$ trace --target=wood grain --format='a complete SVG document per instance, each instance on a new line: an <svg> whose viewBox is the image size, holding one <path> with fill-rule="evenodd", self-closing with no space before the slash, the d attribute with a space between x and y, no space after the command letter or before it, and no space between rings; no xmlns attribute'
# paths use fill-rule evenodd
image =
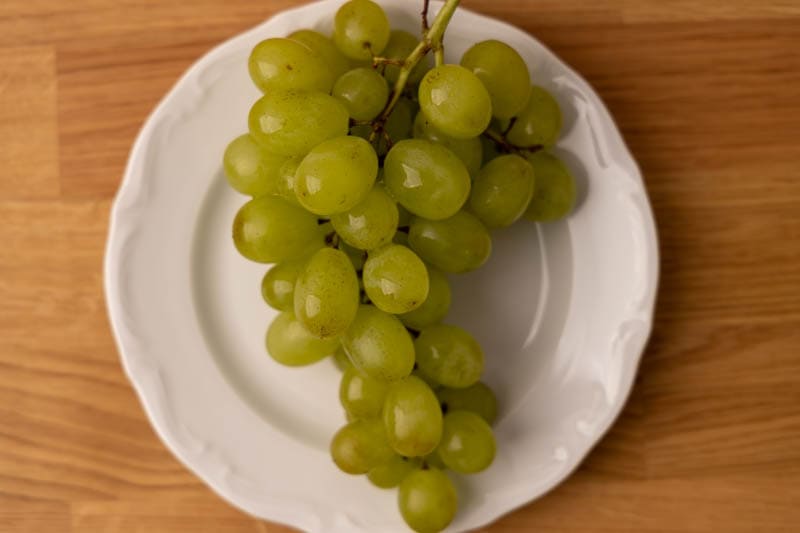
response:
<svg viewBox="0 0 800 533"><path fill-rule="evenodd" d="M464 0L465 7L510 21L539 38L586 77L605 99L642 167L657 218L663 261L655 330L630 402L613 429L571 479L546 497L507 516L485 531L608 532L800 532L800 227L800 54L800 4L794 0L718 0L694 1ZM248 518L219 499L172 457L155 435L122 371L108 327L102 291L101 265L110 203L119 182L130 145L148 112L188 66L212 46L297 1L204 0L188 3L175 0L6 0L0 3L0 366L0 532L284 532L290 529Z"/></svg>

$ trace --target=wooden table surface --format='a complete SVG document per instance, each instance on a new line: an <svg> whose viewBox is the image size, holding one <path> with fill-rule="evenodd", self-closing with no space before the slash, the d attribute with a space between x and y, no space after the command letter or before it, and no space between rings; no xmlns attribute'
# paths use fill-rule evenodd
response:
<svg viewBox="0 0 800 533"><path fill-rule="evenodd" d="M514 23L539 38L586 77L605 99L643 170L661 234L662 271L655 327L631 400L615 427L571 478L546 497L500 520L490 531L609 532L800 532L800 52L800 3L796 0L464 0L464 6ZM1 0L0 17L0 532L284 532L287 528L254 520L223 502L177 462L157 439L120 367L104 306L101 269L110 206L132 141L147 114L180 74L209 48L298 1L290 0Z"/></svg>

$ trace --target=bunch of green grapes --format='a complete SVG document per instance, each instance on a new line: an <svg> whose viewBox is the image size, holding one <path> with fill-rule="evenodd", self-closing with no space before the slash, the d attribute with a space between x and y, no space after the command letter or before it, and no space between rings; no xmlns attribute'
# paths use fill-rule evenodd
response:
<svg viewBox="0 0 800 533"><path fill-rule="evenodd" d="M529 69L516 50L497 40L479 42L466 51L459 64L444 64L441 53L443 32L459 0L447 0L423 39L391 27L382 7L370 0L350 0L337 10L332 37L307 29L259 42L252 51L247 65L254 84L265 93L251 107L247 122L250 131L231 141L223 156L225 173L232 188L250 197L233 220L233 244L246 259L273 264L262 279L261 290L266 303L280 312L265 334L268 354L282 365L303 366L331 357L342 371L339 393L348 423L333 436L330 449L334 463L347 474L365 474L377 488L398 487L399 510L410 527L422 533L443 530L456 514L457 496L448 471L467 475L489 468L497 451L492 426L498 414L495 393L482 381L485 353L466 330L443 322L451 304L449 275L472 271L488 261L492 247L490 229L508 226L521 218L547 223L568 215L575 201L575 183L567 167L549 151L561 133L562 115L555 98L540 86L532 85Z"/></svg>

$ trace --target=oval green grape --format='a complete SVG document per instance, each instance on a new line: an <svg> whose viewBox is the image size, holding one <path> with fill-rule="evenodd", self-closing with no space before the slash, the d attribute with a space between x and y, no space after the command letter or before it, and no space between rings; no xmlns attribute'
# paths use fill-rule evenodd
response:
<svg viewBox="0 0 800 533"><path fill-rule="evenodd" d="M362 67L348 71L337 79L334 85L332 94L346 107L352 119L359 121L373 120L385 107L389 94L389 89L385 79L372 68Z"/></svg>
<svg viewBox="0 0 800 533"><path fill-rule="evenodd" d="M430 387L422 380L414 376L410 376L402 380L392 383L385 399L383 410L383 419L387 438L390 445L398 454L408 457L422 457L432 452L440 443L442 428L442 414L439 402Z"/></svg>
<svg viewBox="0 0 800 533"><path fill-rule="evenodd" d="M448 273L461 273L474 270L484 264L491 254L491 238L487 229L475 216L464 211L460 211L450 218L435 221L417 217L412 219L409 232L409 246L425 261Z"/></svg>
<svg viewBox="0 0 800 533"><path fill-rule="evenodd" d="M538 86L533 86L525 108L518 114L514 123L506 136L507 140L518 147L529 147L540 145L547 147L554 145L560 136L563 121L561 111L557 101L547 90Z"/></svg>
<svg viewBox="0 0 800 533"><path fill-rule="evenodd" d="M260 42L253 48L249 57L248 64L250 75L256 86L263 92L293 89L315 91L326 93L330 92L334 79L333 73L321 57L304 44L298 41L286 38L271 38Z"/></svg>
<svg viewBox="0 0 800 533"><path fill-rule="evenodd" d="M453 411L444 416L442 440L436 452L447 467L455 472L466 474L473 474L484 470L490 466L494 459L496 452L496 443L491 427L483 418L473 412L465 411Z"/></svg>
<svg viewBox="0 0 800 533"><path fill-rule="evenodd" d="M316 31L307 29L292 32L288 37L305 45L321 58L324 63L332 71L335 80L336 79L350 69L350 62L338 49L331 39Z"/></svg>
<svg viewBox="0 0 800 533"><path fill-rule="evenodd" d="M550 222L563 218L571 212L576 202L577 191L574 178L568 168L556 156L543 151L528 156L528 160L533 167L536 178L536 189L524 215L526 219L539 222Z"/></svg>
<svg viewBox="0 0 800 533"><path fill-rule="evenodd" d="M476 413L480 416L489 424L493 424L496 419L498 409L496 396L489 386L482 382L478 382L468 387L462 388L442 388L436 391L437 396L445 413L458 410L464 410Z"/></svg>
<svg viewBox="0 0 800 533"><path fill-rule="evenodd" d="M409 375L414 365L414 349L411 337L400 321L395 317L370 305L361 305L352 323L342 338L342 344L354 366L375 379L389 381L401 379Z"/></svg>
<svg viewBox="0 0 800 533"><path fill-rule="evenodd" d="M444 472L435 468L416 470L405 477L398 490L398 503L400 512L408 526L418 533L437 533L443 530L453 521L457 508L457 495L453 484Z"/></svg>
<svg viewBox="0 0 800 533"><path fill-rule="evenodd" d="M429 284L429 288L428 295L424 302L416 309L398 316L405 326L414 330L420 331L424 328L440 322L447 314L449 310L451 302L451 291L450 284L446 276L439 269L427 265Z"/></svg>
<svg viewBox="0 0 800 533"><path fill-rule="evenodd" d="M459 388L467 387L478 382L483 371L484 363L483 351L477 341L467 332L458 326L443 324L437 324L424 329L414 342L417 364L421 372L446 387Z"/></svg>
<svg viewBox="0 0 800 533"><path fill-rule="evenodd" d="M262 296L266 303L275 309L281 311L292 311L294 307L294 290L297 278L305 268L307 258L302 258L287 260L276 264L268 270L262 280L261 287Z"/></svg>
<svg viewBox="0 0 800 533"><path fill-rule="evenodd" d="M234 139L226 148L223 158L223 166L227 180L231 187L241 193L256 197L274 193L277 189L279 171L285 159L284 157L271 154L258 144L251 135L245 134Z"/></svg>
<svg viewBox="0 0 800 533"><path fill-rule="evenodd" d="M367 295L375 306L388 313L397 314L411 311L419 307L427 297L429 289L428 272L422 260L411 250L407 247L395 244L391 244L370 252L364 266L362 277Z"/></svg>
<svg viewBox="0 0 800 533"><path fill-rule="evenodd" d="M390 460L394 455L386 440L384 429L378 418L369 420L355 420L340 429L333 437L330 447L330 453L336 465L344 472L355 475L366 474L369 470Z"/></svg>
<svg viewBox="0 0 800 533"><path fill-rule="evenodd" d="M241 255L250 260L263 263L272 263L294 258L304 253L318 235L317 221L314 216L301 209L290 204L279 198L271 196L264 196L249 201L237 212L233 224L233 238L235 246Z"/></svg>
<svg viewBox="0 0 800 533"><path fill-rule="evenodd" d="M489 94L479 78L471 71L458 65L445 64L430 70L419 84L419 100L422 111L435 127L445 134L458 139L466 139L476 137L486 129L492 117L492 108Z"/></svg>
<svg viewBox="0 0 800 533"><path fill-rule="evenodd" d="M350 0L341 6L336 13L334 21L334 41L341 52L350 59L359 60L371 59L373 54L378 55L383 51L389 39L390 29L388 18L380 6L370 0Z"/></svg>
<svg viewBox="0 0 800 533"><path fill-rule="evenodd" d="M316 362L334 353L338 345L338 339L320 339L311 334L295 317L293 313L287 312L282 312L273 320L268 329L266 339L267 353L276 361L287 366L305 366Z"/></svg>
<svg viewBox="0 0 800 533"><path fill-rule="evenodd" d="M390 242L398 226L399 214L397 204L386 192L382 185L376 184L361 202L346 212L332 215L331 221L337 233L348 244L358 249L365 250L372 250L380 247Z"/></svg>
<svg viewBox="0 0 800 533"><path fill-rule="evenodd" d="M469 203L471 211L489 228L507 227L519 219L525 211L534 193L535 183L535 177L533 168L529 162L520 156L512 154L508 154L496 158L483 167L473 185Z"/></svg>
<svg viewBox="0 0 800 533"><path fill-rule="evenodd" d="M493 115L501 119L508 119L518 114L525 106L531 92L530 75L526 64L518 52L508 45L498 40L487 40L475 44L464 53L461 60L461 65L474 73L484 85L490 95Z"/></svg>
<svg viewBox="0 0 800 533"><path fill-rule="evenodd" d="M346 412L355 419L374 418L381 414L384 401L388 389L385 382L374 379L352 366L344 372L340 382L339 395L340 401Z"/></svg>
<svg viewBox="0 0 800 533"><path fill-rule="evenodd" d="M419 468L420 461L416 459L408 458L395 454L389 461L373 468L368 472L367 477L372 484L380 488L393 488L398 486L405 478L408 475Z"/></svg>

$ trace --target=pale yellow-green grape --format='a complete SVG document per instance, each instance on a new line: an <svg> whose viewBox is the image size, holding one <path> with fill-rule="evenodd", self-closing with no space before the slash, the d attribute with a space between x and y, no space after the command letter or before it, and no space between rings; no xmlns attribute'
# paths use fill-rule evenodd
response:
<svg viewBox="0 0 800 533"><path fill-rule="evenodd" d="M419 90L419 100L421 109L434 126L445 134L454 138L465 139L479 136L488 126L492 116L491 100L488 92L478 77L469 70L458 65L445 64L434 68L427 73L420 83Z"/></svg>
<svg viewBox="0 0 800 533"><path fill-rule="evenodd" d="M475 384L479 380L484 368L484 357L482 349L476 340L467 332L458 326L443 324L437 324L424 329L414 343L417 364L420 371L442 385L453 388L462 388Z"/></svg>
<svg viewBox="0 0 800 533"><path fill-rule="evenodd" d="M432 452L440 442L442 430L442 414L439 402L432 390L425 382L413 375L402 380L392 383L385 399L383 410L383 420L389 445L399 454L407 457L422 457Z"/></svg>
<svg viewBox="0 0 800 533"><path fill-rule="evenodd" d="M391 31L389 40L381 55L387 59L398 60L405 60L418 45L419 39L407 32L402 30ZM419 82L430 67L430 59L427 54L411 71L408 78L408 83L415 84ZM392 85L396 82L400 72L400 65L386 64L384 72L385 77Z"/></svg>
<svg viewBox="0 0 800 533"><path fill-rule="evenodd" d="M419 139L425 139L441 145L447 148L460 158L472 178L476 177L481 167L482 159L482 147L480 138L476 137L467 139L456 139L448 136L442 133L431 124L422 112L416 115L413 127L413 137Z"/></svg>
<svg viewBox="0 0 800 533"><path fill-rule="evenodd" d="M224 171L228 182L232 188L244 194L256 197L274 193L277 188L279 170L286 158L272 154L265 150L247 133L236 138L227 146L223 158Z"/></svg>
<svg viewBox="0 0 800 533"><path fill-rule="evenodd" d="M394 244L390 244L370 252L364 266L362 278L367 295L375 306L388 313L399 314L414 310L427 298L429 287L428 273L424 263L414 252L405 246Z"/></svg>
<svg viewBox="0 0 800 533"><path fill-rule="evenodd" d="M495 439L491 427L481 416L469 411L452 411L444 415L442 440L436 452L447 467L456 472L466 474L477 473L489 467L495 457L496 449Z"/></svg>
<svg viewBox="0 0 800 533"><path fill-rule="evenodd" d="M333 96L340 100L347 109L352 119L360 121L372 120L382 111L388 99L389 89L385 79L372 68L362 67L348 71L337 79L333 88Z"/></svg>
<svg viewBox="0 0 800 533"><path fill-rule="evenodd" d="M272 91L293 89L315 91L326 93L330 92L335 78L333 73L320 56L303 43L288 38L270 38L258 43L251 52L248 63L250 75L256 86L263 92L267 93Z"/></svg>
<svg viewBox="0 0 800 533"><path fill-rule="evenodd" d="M519 147L529 147L537 145L550 146L554 145L560 136L562 125L562 114L557 101L547 90L538 86L533 86L526 107L517 115L516 120L506 137L509 142Z"/></svg>
<svg viewBox="0 0 800 533"><path fill-rule="evenodd" d="M408 458L395 454L389 461L373 468L368 472L367 477L372 484L380 488L393 488L398 486L408 474L418 469L420 465L420 461L415 458Z"/></svg>
<svg viewBox="0 0 800 533"><path fill-rule="evenodd" d="M474 215L464 211L460 211L448 219L434 221L418 217L412 219L409 232L409 246L425 261L448 273L461 273L474 270L484 264L491 254L491 238L487 229Z"/></svg>
<svg viewBox="0 0 800 533"><path fill-rule="evenodd" d="M298 199L302 206L313 213L326 216L347 211L361 202L373 186L378 172L378 162L376 153L368 142L358 137L342 136L324 142L316 146L301 162L296 172L294 188Z"/></svg>
<svg viewBox="0 0 800 533"><path fill-rule="evenodd" d="M574 207L577 193L574 179L568 168L556 157L546 152L542 151L529 155L528 160L532 165L536 178L536 189L524 215L526 219L541 222L549 222L565 217Z"/></svg>
<svg viewBox="0 0 800 533"><path fill-rule="evenodd" d="M233 238L235 246L241 255L253 261L265 263L274 263L297 257L303 253L318 235L317 220L313 215L274 196L264 196L249 201L237 212L233 224Z"/></svg>
<svg viewBox="0 0 800 533"><path fill-rule="evenodd" d="M301 258L287 260L276 264L268 270L262 280L261 289L262 295L266 303L272 307L280 311L292 311L294 306L294 291L296 280L305 267L307 259L305 256Z"/></svg>
<svg viewBox="0 0 800 533"><path fill-rule="evenodd" d="M424 302L416 309L398 316L405 326L414 330L420 331L424 328L440 322L447 314L449 310L451 302L451 291L449 282L447 278L441 271L434 267L427 266L429 285L428 295Z"/></svg>
<svg viewBox="0 0 800 533"><path fill-rule="evenodd" d="M509 226L521 217L525 211L534 193L535 185L534 171L530 163L521 156L508 154L496 158L483 167L473 185L469 203L471 211L489 228L496 228Z"/></svg>
<svg viewBox="0 0 800 533"><path fill-rule="evenodd" d="M457 496L454 486L446 474L440 470L435 468L417 470L407 475L399 487L398 496L398 503L400 512L408 526L418 533L438 533L447 527L454 518L457 508Z"/></svg>
<svg viewBox="0 0 800 533"><path fill-rule="evenodd" d="M470 179L468 171L460 159L448 149L430 141L418 139L408 139L396 143L386 156L384 163L384 180L389 191L399 203L412 213L431 220L438 220L453 216L464 204L470 192Z"/></svg>
<svg viewBox="0 0 800 533"><path fill-rule="evenodd" d="M334 24L334 41L339 50L346 56L355 60L370 60L373 54L378 55L383 51L389 39L390 29L388 18L380 6L370 0L350 0L341 6L335 15Z"/></svg>
<svg viewBox="0 0 800 533"><path fill-rule="evenodd" d="M350 246L346 243L340 243L339 248L341 250L347 254L353 264L355 270L359 275L363 269L364 264L366 260L367 255L365 251Z"/></svg>
<svg viewBox="0 0 800 533"><path fill-rule="evenodd" d="M321 338L337 337L344 333L355 317L358 306L359 289L356 274L351 261L343 251L327 247L319 250L312 256L297 280L294 293L294 310L299 321L313 334Z"/></svg>
<svg viewBox="0 0 800 533"><path fill-rule="evenodd" d="M346 412L355 419L375 418L380 416L388 387L386 383L372 378L352 366L344 372L340 384L339 395L340 401Z"/></svg>
<svg viewBox="0 0 800 533"><path fill-rule="evenodd" d="M492 112L495 117L505 119L516 115L524 108L530 94L530 76L527 66L521 56L511 47L501 41L493 40L487 40L475 44L462 55L461 65L473 72L485 86L491 98Z"/></svg>
<svg viewBox="0 0 800 533"><path fill-rule="evenodd" d="M337 233L347 244L362 250L372 250L390 242L397 228L399 215L396 202L387 194L383 186L376 184L361 202L349 210L343 213L332 215L331 221Z"/></svg>
<svg viewBox="0 0 800 533"><path fill-rule="evenodd" d="M413 342L408 332L397 318L370 305L361 305L354 320L342 338L342 344L354 366L375 379L386 381L398 380L409 375L414 365L414 351Z"/></svg>
<svg viewBox="0 0 800 533"><path fill-rule="evenodd" d="M293 40L303 43L321 58L331 71L336 79L350 69L350 62L338 49L331 39L314 30L305 29L293 32L288 37Z"/></svg>
<svg viewBox="0 0 800 533"><path fill-rule="evenodd" d="M302 366L314 363L334 353L339 343L338 339L321 339L311 334L295 317L293 313L287 312L281 312L269 326L266 338L266 345L269 355L279 363L289 366Z"/></svg>
<svg viewBox="0 0 800 533"><path fill-rule="evenodd" d="M331 455L336 465L343 471L349 474L365 474L373 468L390 460L394 454L387 442L384 430L379 419L353 421L344 426L334 435L330 447Z"/></svg>
<svg viewBox="0 0 800 533"><path fill-rule="evenodd" d="M248 120L249 130L255 139L270 152L289 157L301 157L323 141L348 134L349 118L346 108L335 98L322 92L310 91L288 90L289 91L272 91L255 102L249 113Z"/></svg>
<svg viewBox="0 0 800 533"><path fill-rule="evenodd" d="M333 356L333 361L336 367L343 372L353 367L351 362L349 358L340 343L336 351Z"/></svg>
<svg viewBox="0 0 800 533"><path fill-rule="evenodd" d="M468 387L462 388L442 388L436 391L444 413L459 410L464 410L473 412L479 415L489 424L493 424L497 416L497 401L494 393L484 382L478 382Z"/></svg>
<svg viewBox="0 0 800 533"><path fill-rule="evenodd" d="M281 167L278 174L277 187L275 194L293 205L300 206L294 188L296 172L301 160L298 158L287 158Z"/></svg>

